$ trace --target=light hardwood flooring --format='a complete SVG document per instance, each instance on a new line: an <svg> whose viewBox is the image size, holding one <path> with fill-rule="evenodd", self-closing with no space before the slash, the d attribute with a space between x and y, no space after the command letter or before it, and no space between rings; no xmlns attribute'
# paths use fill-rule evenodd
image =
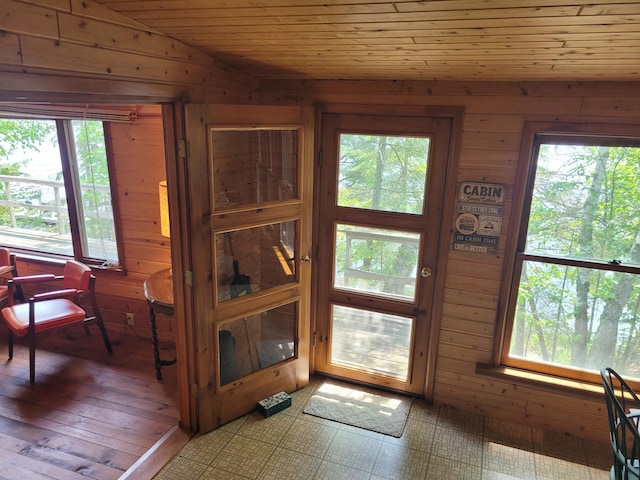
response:
<svg viewBox="0 0 640 480"><path fill-rule="evenodd" d="M175 367L163 368L163 381L156 381L151 341L132 335L111 335L114 353L108 354L96 327L91 327L91 336L87 337L81 327L72 327L63 332L49 332L38 337L36 356L36 381L34 385L29 384L28 351L24 339L17 339L13 359L9 362L5 326L0 323L0 479L87 479L106 480L122 478L150 478L168 458L144 463L164 440L179 431ZM174 353L172 345L162 343L162 358L172 358ZM144 471L152 462L151 473Z"/></svg>

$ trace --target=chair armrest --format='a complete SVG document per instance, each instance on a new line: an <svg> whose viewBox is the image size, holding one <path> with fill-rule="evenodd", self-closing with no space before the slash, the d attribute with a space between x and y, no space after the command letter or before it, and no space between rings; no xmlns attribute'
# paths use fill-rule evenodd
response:
<svg viewBox="0 0 640 480"><path fill-rule="evenodd" d="M52 274L37 274L39 275L22 276L14 277L8 281L11 283L22 284L32 283L45 282L57 280L56 275Z"/></svg>
<svg viewBox="0 0 640 480"><path fill-rule="evenodd" d="M64 298L71 297L78 294L80 292L76 289L62 289L58 290L36 294L31 297L31 300L38 301L49 300L59 298Z"/></svg>

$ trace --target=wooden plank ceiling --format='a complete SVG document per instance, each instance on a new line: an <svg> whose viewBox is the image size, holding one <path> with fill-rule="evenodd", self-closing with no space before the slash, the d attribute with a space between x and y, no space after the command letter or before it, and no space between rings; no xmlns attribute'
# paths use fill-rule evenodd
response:
<svg viewBox="0 0 640 480"><path fill-rule="evenodd" d="M378 79L411 80L590 80L628 81L640 80L640 1L604 0L586 2L575 0L377 0L366 2L355 0L97 0L103 5L263 79Z"/></svg>

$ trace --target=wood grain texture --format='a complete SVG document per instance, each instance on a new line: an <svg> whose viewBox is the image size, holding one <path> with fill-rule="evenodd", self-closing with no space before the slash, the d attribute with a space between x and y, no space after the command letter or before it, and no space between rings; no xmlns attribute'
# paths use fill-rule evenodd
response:
<svg viewBox="0 0 640 480"><path fill-rule="evenodd" d="M109 78L119 88L106 90L96 89L93 94L111 102L127 97L148 98L152 90L156 90L162 100L167 101L198 95L210 101L232 99L247 102L257 87L257 81L252 77L208 55L153 28L92 1L79 1L61 2L6 0L3 4L3 14L0 20L0 41L5 47L0 55L0 73L21 72L21 80L16 90L48 90L50 102L54 95L68 95L86 89L85 83ZM5 84L1 95L14 100L23 96ZM57 83L54 79L66 75L70 71L76 72L64 82ZM12 65L20 70L11 70Z"/></svg>
<svg viewBox="0 0 640 480"><path fill-rule="evenodd" d="M28 378L28 349L23 339L17 342L13 359L0 364L0 462L3 466L2 477L7 478L49 478L70 479L91 477L97 479L117 479L130 470L147 473L125 478L151 478L176 452L175 442L182 446L189 437L179 431L175 369L165 368L163 382L156 381L150 341L116 334L112 335L114 353L107 354L98 334L86 337L82 328L71 327L55 334L39 335L36 353L36 383L30 386ZM174 355L173 343L162 343L163 356ZM3 328L0 337L0 351L6 355L6 334Z"/></svg>
<svg viewBox="0 0 640 480"><path fill-rule="evenodd" d="M590 3L572 3L565 0L529 0L516 2L505 0L445 0L430 2L414 0L365 2L361 0L340 0L324 3L286 1L277 3L262 1L147 1L97 0L100 4L263 79L349 79L450 80L629 80L638 79L640 55L640 6L634 1L602 0Z"/></svg>
<svg viewBox="0 0 640 480"><path fill-rule="evenodd" d="M504 283L510 281L504 265L508 260L508 247L515 240L509 233L512 224L517 222L520 205L513 205L519 193L515 190L523 131L526 122L577 122L591 124L634 126L640 121L640 116L634 107L640 98L640 90L634 83L557 82L490 83L486 82L272 81L262 83L262 99L265 103L308 104L318 102L331 109L345 108L350 111L370 105L386 105L392 111L395 105L413 105L426 111L433 106L456 105L465 108L455 185L471 180L504 184L507 192L498 254L490 255L453 251L451 245L439 253L445 276L442 294L434 299L434 306L441 310L434 346L438 352L433 373L435 379L432 401L467 410L607 443L607 421L603 403L589 393L521 382L516 378L494 376L490 378L475 369L478 363L491 363L499 322L499 308L507 300L501 297ZM445 222L444 234L450 237L455 228L455 213ZM447 202L456 204L457 192L453 189L447 193Z"/></svg>
<svg viewBox="0 0 640 480"><path fill-rule="evenodd" d="M143 289L143 283L150 274L171 267L171 244L169 239L162 236L160 230L160 213L158 183L166 177L161 108L155 105L136 106L137 120L131 123L111 123L112 140L111 157L117 194L115 201L118 205L124 256L121 260L127 272L123 274L108 271L94 270L97 277L96 287L97 297L108 331L127 333L145 338L151 338L149 313ZM61 273L61 267L18 257L18 270L21 275L52 272ZM175 319L159 315L158 320L159 335L162 340L175 340L174 329ZM126 312L135 314L135 326L126 326Z"/></svg>

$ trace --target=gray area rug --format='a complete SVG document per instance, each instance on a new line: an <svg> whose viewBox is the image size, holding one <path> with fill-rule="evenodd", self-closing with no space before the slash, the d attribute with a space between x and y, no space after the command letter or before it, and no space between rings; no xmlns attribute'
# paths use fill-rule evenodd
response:
<svg viewBox="0 0 640 480"><path fill-rule="evenodd" d="M355 386L351 386L329 382L324 382L306 405L303 412L315 416L396 437L402 436L412 403L410 398Z"/></svg>

